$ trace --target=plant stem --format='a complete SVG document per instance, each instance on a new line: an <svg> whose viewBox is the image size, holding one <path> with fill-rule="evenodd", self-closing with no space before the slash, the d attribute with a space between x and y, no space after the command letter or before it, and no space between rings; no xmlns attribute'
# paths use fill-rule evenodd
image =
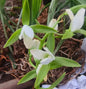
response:
<svg viewBox="0 0 86 89"><path fill-rule="evenodd" d="M16 29L17 30L20 23L20 22L22 15L22 10L21 10L18 21Z"/></svg>
<svg viewBox="0 0 86 89"><path fill-rule="evenodd" d="M39 37L35 34L35 38L36 38L41 41L41 38Z"/></svg>
<svg viewBox="0 0 86 89"><path fill-rule="evenodd" d="M36 67L32 62L31 60L32 56L30 52L30 50L28 50L29 56L29 62L35 69Z"/></svg>
<svg viewBox="0 0 86 89"><path fill-rule="evenodd" d="M43 7L40 11L38 15L38 18L42 12L51 4L49 3Z"/></svg>
<svg viewBox="0 0 86 89"><path fill-rule="evenodd" d="M65 12L61 14L58 18L56 22L53 27L54 28L55 28L57 24L58 24L60 19L65 15Z"/></svg>
<svg viewBox="0 0 86 89"><path fill-rule="evenodd" d="M48 36L48 34L45 34L45 35L42 39L40 43L39 49L42 49L44 43Z"/></svg>
<svg viewBox="0 0 86 89"><path fill-rule="evenodd" d="M6 40L8 39L8 38L5 27L4 22L3 16L1 11L0 11L2 24L3 26L3 28Z"/></svg>
<svg viewBox="0 0 86 89"><path fill-rule="evenodd" d="M57 51L58 51L62 44L63 44L64 40L61 39L56 48L54 52L54 56L55 55Z"/></svg>

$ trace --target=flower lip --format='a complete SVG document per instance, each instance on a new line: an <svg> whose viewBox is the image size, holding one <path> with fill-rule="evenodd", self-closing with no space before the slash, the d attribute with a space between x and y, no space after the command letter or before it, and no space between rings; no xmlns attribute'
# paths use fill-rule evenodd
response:
<svg viewBox="0 0 86 89"><path fill-rule="evenodd" d="M48 64L54 60L55 60L55 58L53 54L47 49L49 48L44 48L45 51L44 51L37 49L32 49L31 51L31 55L32 53L33 57L39 60L41 60L40 63L43 64Z"/></svg>

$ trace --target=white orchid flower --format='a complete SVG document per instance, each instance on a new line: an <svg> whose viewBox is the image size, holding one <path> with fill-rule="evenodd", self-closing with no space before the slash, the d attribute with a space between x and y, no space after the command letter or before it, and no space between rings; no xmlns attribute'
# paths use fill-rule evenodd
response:
<svg viewBox="0 0 86 89"><path fill-rule="evenodd" d="M20 41L22 39L23 39L24 45L25 45L27 49L36 48L38 48L40 43L40 41L35 39L33 41L34 35L33 29L29 26L28 25L24 25L19 36Z"/></svg>
<svg viewBox="0 0 86 89"><path fill-rule="evenodd" d="M84 23L84 20L85 10L86 9L82 8L76 13L75 17L73 14L71 10L69 9L66 10L66 11L69 16L71 20L70 27L71 31L73 32L77 30L80 30Z"/></svg>
<svg viewBox="0 0 86 89"><path fill-rule="evenodd" d="M58 21L56 19L52 19L49 24L48 26L51 27L55 26L53 25ZM58 30L58 23L55 28L55 30Z"/></svg>
<svg viewBox="0 0 86 89"><path fill-rule="evenodd" d="M33 49L30 51L34 58L39 59L37 60L41 60L40 63L42 64L46 64L44 65L48 64L54 60L55 60L55 58L53 54L47 49L49 48L44 48L45 51L44 51L37 49Z"/></svg>

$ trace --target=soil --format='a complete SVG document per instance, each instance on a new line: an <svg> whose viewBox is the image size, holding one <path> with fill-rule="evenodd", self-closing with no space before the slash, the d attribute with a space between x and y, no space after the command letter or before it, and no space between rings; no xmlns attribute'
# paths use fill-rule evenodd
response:
<svg viewBox="0 0 86 89"><path fill-rule="evenodd" d="M4 83L5 82L9 81L16 78L18 80L23 77L26 73L34 69L33 68L30 64L29 65L28 58L27 52L28 52L23 43L23 42L18 40L18 41L11 46L13 50L13 53L10 52L9 48L3 48L4 44L6 43L6 39L4 33L4 32L1 21L0 22L0 84ZM65 83L71 79L71 75L76 75L74 77L78 76L81 71L82 71L84 64L84 60L81 60L84 58L84 54L81 50L80 48L83 40L81 39L83 38L79 39L73 38L71 39L65 40L59 50L56 54L57 56L61 56L73 59L81 64L82 64L82 68L80 72L76 74L75 74L75 70L76 72L77 68L71 68L61 67L61 68L50 71L49 71L48 75L48 79L47 82L43 82L45 83L49 83L50 84L54 82L63 72L66 72L67 73L66 76L61 84ZM22 4L21 6L21 0L15 1L17 0L7 0L6 5L4 6L9 7L11 8L5 9L8 11L7 14L12 21L16 23L18 22L18 16L20 12ZM38 20L41 24L46 24L47 20L47 16L48 8L46 8L39 17ZM6 30L9 38L12 33L11 30L6 26ZM15 31L16 29L16 27L9 21L8 21L12 26L14 29ZM61 26L60 27L60 32L62 32L61 30L63 29L62 27L63 23L60 23ZM23 88L26 89L33 89L33 88L32 84L31 87ZM13 63L12 58L15 59L15 67L17 68L14 68L14 61ZM56 39L56 45L57 45L60 39ZM22 26L22 23L20 23L20 26ZM44 5L40 6L43 7L44 7ZM38 34L39 36L41 35L39 34ZM33 82L34 84L34 81Z"/></svg>

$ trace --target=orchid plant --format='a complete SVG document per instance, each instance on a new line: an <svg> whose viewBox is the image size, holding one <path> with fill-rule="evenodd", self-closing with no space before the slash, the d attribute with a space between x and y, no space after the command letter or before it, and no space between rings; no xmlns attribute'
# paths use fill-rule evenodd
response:
<svg viewBox="0 0 86 89"><path fill-rule="evenodd" d="M50 20L49 24L46 26L38 24L32 23L35 21L34 18L33 19L34 21L30 21L32 20L28 18L30 17L31 17L30 12L32 12L30 7L30 3L29 0L24 0L26 1L22 1L24 2L22 10L23 8L22 18L23 26L24 27L20 28L14 32L4 46L4 48L5 48L11 45L19 39L19 40L23 39L24 44L26 48L27 50L28 48L29 60L30 63L34 68L35 69L29 72L20 80L18 84L21 84L30 80L34 78L36 78L34 86L37 89L44 89L46 88L40 88L40 85L42 81L47 81L47 74L49 71L50 70L59 68L63 66L70 67L80 67L80 64L70 59L62 57L57 56L56 57L54 53L55 49L55 37L57 36L61 38L62 39L66 39L71 38L74 34L76 32L81 33L86 35L86 33L83 32L83 30L80 30L84 23L84 19L85 9L83 7L85 6L78 6L74 8L68 9L62 14L58 20L54 19ZM70 29L65 30L65 33L63 34L59 34L58 31L58 23L59 23L61 18L65 15L66 15L68 14L71 20L71 22L69 28ZM52 89L60 83L63 79L65 75L65 73L63 73L61 77L59 78L48 88L47 89ZM36 33L43 33L45 34L42 39L36 35ZM78 11L74 17L72 10L76 10ZM29 17L27 17L26 10L27 7L28 9ZM32 59L33 56L35 62L35 66L33 63L31 59ZM34 4L34 0L32 0L32 4ZM42 0L39 0L39 4L41 1ZM36 2L37 4L37 0L35 0ZM26 14L26 18L25 16ZM52 43L52 47L51 45Z"/></svg>

